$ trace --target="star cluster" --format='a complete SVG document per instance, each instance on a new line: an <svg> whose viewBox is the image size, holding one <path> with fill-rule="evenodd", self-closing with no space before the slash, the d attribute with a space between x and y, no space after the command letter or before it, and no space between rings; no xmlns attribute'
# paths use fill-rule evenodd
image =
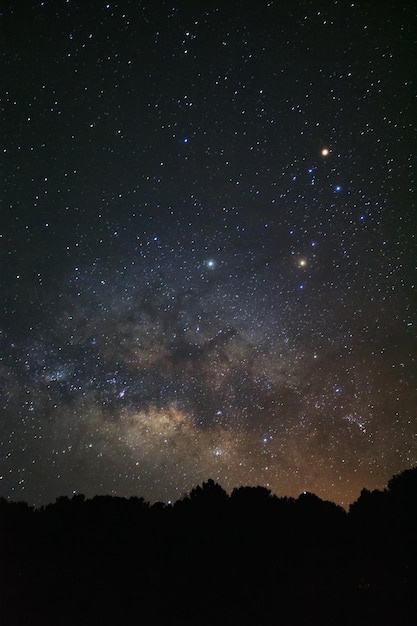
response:
<svg viewBox="0 0 417 626"><path fill-rule="evenodd" d="M415 141L415 10L412 3L320 3L245 2L231 3L102 1L49 0L19 4L7 1L0 16L3 39L1 106L4 123L1 271L0 382L1 388L0 495L40 504L67 493L142 495L151 500L175 499L209 476L228 489L244 484L265 485L280 495L298 495L304 489L347 506L364 487L382 487L391 475L417 463L417 405Z"/></svg>

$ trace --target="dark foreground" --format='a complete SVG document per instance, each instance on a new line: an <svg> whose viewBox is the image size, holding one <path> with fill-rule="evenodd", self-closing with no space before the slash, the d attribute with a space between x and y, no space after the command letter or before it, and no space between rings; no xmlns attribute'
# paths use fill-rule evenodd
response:
<svg viewBox="0 0 417 626"><path fill-rule="evenodd" d="M185 626L267 625L298 626L417 626L417 469L412 469L394 477L383 492L363 492L348 514L332 503L322 501L312 494L304 494L297 499L278 498L262 487L236 489L230 497L214 481L209 481L172 506L150 505L140 498L97 497L87 501L82 495L59 499L53 504L36 511L22 503L0 501L1 563L0 623L4 626L134 626L180 625Z"/></svg>

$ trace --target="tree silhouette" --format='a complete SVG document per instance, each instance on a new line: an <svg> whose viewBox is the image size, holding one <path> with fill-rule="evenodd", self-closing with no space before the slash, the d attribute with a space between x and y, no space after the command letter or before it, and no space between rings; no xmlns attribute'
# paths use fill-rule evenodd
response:
<svg viewBox="0 0 417 626"><path fill-rule="evenodd" d="M415 530L417 468L392 477L384 491L363 491L348 513L310 493L301 494L297 499L276 497L265 487L237 487L230 495L212 478L197 486L172 506L159 503L151 505L142 498L99 496L87 500L83 494L57 498L54 503L35 510L24 503L13 503L0 498L0 616L2 626L50 625L61 626L122 623L149 626L165 623L209 626L242 624L335 625L389 625L414 626L416 622L416 582L417 542Z"/></svg>

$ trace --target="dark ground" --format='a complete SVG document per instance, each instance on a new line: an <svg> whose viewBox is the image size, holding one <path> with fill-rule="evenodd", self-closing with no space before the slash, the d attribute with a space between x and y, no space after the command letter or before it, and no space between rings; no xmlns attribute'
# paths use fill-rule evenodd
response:
<svg viewBox="0 0 417 626"><path fill-rule="evenodd" d="M7 626L83 626L115 624L153 626L167 624L212 626L220 625L351 626L413 626L417 623L416 540L417 469L412 469L394 477L385 491L364 491L348 512L307 492L296 499L278 498L262 487L245 487L234 490L230 496L217 484L210 480L173 505L149 504L140 498L96 497L88 501L81 495L60 498L53 504L36 511L25 504L1 501L2 601L2 625Z"/></svg>

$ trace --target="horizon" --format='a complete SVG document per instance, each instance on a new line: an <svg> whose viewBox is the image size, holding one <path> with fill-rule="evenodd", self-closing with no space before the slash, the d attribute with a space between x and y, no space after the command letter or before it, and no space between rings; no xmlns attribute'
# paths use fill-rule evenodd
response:
<svg viewBox="0 0 417 626"><path fill-rule="evenodd" d="M226 494L229 499L233 496L233 492L242 489L261 489L269 491L269 497L285 500L292 500L296 501L304 495L310 495L315 497L323 502L327 502L335 505L343 509L346 513L350 513L350 507L357 502L364 492L372 493L377 492L383 493L388 491L388 482L383 488L375 489L362 488L357 498L346 506L328 499L324 498L313 492L304 490L297 495L288 496L288 495L274 493L271 489L262 485L239 485L231 488L230 490L226 489L219 483L210 477L195 486L175 500L171 500L163 501L159 500L149 501L140 494L135 494L123 495L108 493L97 493L93 495L89 495L79 492L73 492L70 494L61 494L55 497L55 500L37 504L28 502L24 499L18 500L11 498L3 497L0 493L0 500L2 499L8 503L15 504L22 503L35 510L39 510L55 504L60 500L64 498L70 501L75 498L82 496L84 501L90 501L100 497L107 498L118 498L126 500L133 499L143 500L143 502L151 507L157 504L162 504L169 507L189 498L192 492L200 488L204 489L205 486L211 483L221 488ZM417 470L417 464L408 469L397 473L390 477L390 480L397 478L410 470Z"/></svg>

